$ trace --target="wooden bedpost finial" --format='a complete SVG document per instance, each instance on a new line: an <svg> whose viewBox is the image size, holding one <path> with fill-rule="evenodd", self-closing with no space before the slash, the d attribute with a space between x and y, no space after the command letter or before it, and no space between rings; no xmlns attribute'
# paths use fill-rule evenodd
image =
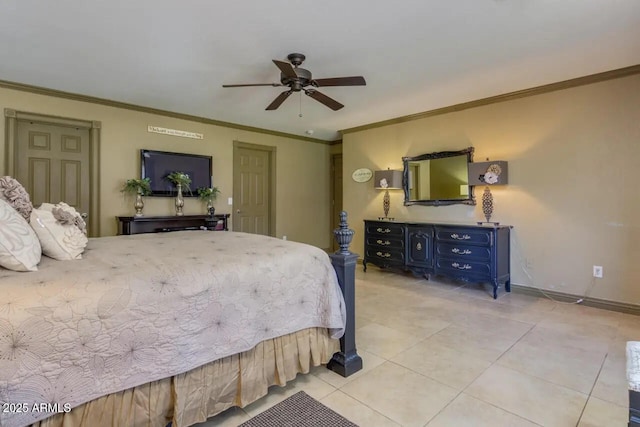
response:
<svg viewBox="0 0 640 427"><path fill-rule="evenodd" d="M340 216L340 226L333 231L335 238L340 248L336 253L347 255L352 253L349 250L349 246L353 238L354 230L348 228L347 218L347 214L345 211L341 211Z"/></svg>
<svg viewBox="0 0 640 427"><path fill-rule="evenodd" d="M340 248L336 253L329 255L344 299L346 319L344 335L340 339L340 351L334 354L326 367L344 377L349 376L361 370L363 366L362 358L357 353L355 341L355 271L358 255L350 252L349 247L354 235L354 230L348 228L346 211L341 211L340 216L340 226L334 230L334 236Z"/></svg>

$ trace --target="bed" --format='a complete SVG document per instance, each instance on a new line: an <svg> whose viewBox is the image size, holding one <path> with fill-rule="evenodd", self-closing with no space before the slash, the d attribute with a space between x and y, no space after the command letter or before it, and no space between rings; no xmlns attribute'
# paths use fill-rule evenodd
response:
<svg viewBox="0 0 640 427"><path fill-rule="evenodd" d="M628 427L640 427L640 341L628 341L626 345L626 374L628 382L629 398L629 418Z"/></svg>
<svg viewBox="0 0 640 427"><path fill-rule="evenodd" d="M90 239L81 259L63 262L43 256L36 271L25 273L0 269L0 426L10 427L27 425L58 426L172 425L179 427L202 421L230 407L247 405L266 394L269 385L283 385L301 372L307 373L311 366L327 363L342 346L340 363L344 363L345 329L348 325L342 286L345 270L335 269L324 251L308 245L263 236L231 232L183 231ZM358 357L353 343L347 357Z"/></svg>

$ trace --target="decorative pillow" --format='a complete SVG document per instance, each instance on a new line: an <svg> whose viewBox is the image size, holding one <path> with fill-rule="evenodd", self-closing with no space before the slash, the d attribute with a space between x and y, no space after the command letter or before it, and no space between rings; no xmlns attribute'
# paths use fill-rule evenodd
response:
<svg viewBox="0 0 640 427"><path fill-rule="evenodd" d="M55 205L48 203L43 203L39 208L39 209L51 212L59 223L63 224L74 225L86 235L87 233L86 228L86 224L80 213L77 212L75 208L63 202L61 202Z"/></svg>
<svg viewBox="0 0 640 427"><path fill-rule="evenodd" d="M84 250L88 242L86 235L74 223L62 222L58 220L53 212L43 209L34 209L31 214L31 225L40 241L44 255L59 260L66 260L81 259Z"/></svg>
<svg viewBox="0 0 640 427"><path fill-rule="evenodd" d="M0 200L0 266L17 271L37 271L37 265L41 259L41 247L37 236L27 222L10 204L3 200Z"/></svg>
<svg viewBox="0 0 640 427"><path fill-rule="evenodd" d="M0 199L7 201L16 211L18 211L27 222L30 220L30 215L33 208L29 195L23 186L15 179L9 176L0 177Z"/></svg>

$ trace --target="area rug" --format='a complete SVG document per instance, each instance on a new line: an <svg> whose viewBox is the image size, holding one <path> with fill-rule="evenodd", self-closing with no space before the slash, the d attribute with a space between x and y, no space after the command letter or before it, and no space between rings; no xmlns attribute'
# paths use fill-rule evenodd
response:
<svg viewBox="0 0 640 427"><path fill-rule="evenodd" d="M304 392L300 391L274 406L243 423L238 427L352 427L359 427L351 422L311 397Z"/></svg>

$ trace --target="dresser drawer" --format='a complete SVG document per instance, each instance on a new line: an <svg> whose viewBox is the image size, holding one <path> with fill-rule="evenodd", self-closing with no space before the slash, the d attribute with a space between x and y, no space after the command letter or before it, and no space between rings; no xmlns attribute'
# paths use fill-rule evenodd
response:
<svg viewBox="0 0 640 427"><path fill-rule="evenodd" d="M436 246L436 253L438 257L456 259L462 261L470 260L473 261L484 261L489 262L491 259L491 248L487 246L479 246L469 245L462 243L444 243L438 242Z"/></svg>
<svg viewBox="0 0 640 427"><path fill-rule="evenodd" d="M377 246L383 248L393 248L402 249L404 246L404 240L400 238L395 238L387 236L373 235L367 235L366 239L366 243L367 247L372 246Z"/></svg>
<svg viewBox="0 0 640 427"><path fill-rule="evenodd" d="M436 227L436 239L441 242L459 242L469 244L491 246L493 245L493 230L487 230L479 228Z"/></svg>
<svg viewBox="0 0 640 427"><path fill-rule="evenodd" d="M465 260L457 258L452 258L436 257L436 273L461 277L471 278L479 280L491 280L491 262L482 262L469 260Z"/></svg>
<svg viewBox="0 0 640 427"><path fill-rule="evenodd" d="M385 264L401 265L404 264L404 248L395 248L375 246L367 246L365 249L365 256L368 261L375 263L381 262Z"/></svg>
<svg viewBox="0 0 640 427"><path fill-rule="evenodd" d="M367 222L365 225L365 233L367 237L373 236L378 237L394 237L398 238L403 239L404 233L404 227L400 224L385 222Z"/></svg>

